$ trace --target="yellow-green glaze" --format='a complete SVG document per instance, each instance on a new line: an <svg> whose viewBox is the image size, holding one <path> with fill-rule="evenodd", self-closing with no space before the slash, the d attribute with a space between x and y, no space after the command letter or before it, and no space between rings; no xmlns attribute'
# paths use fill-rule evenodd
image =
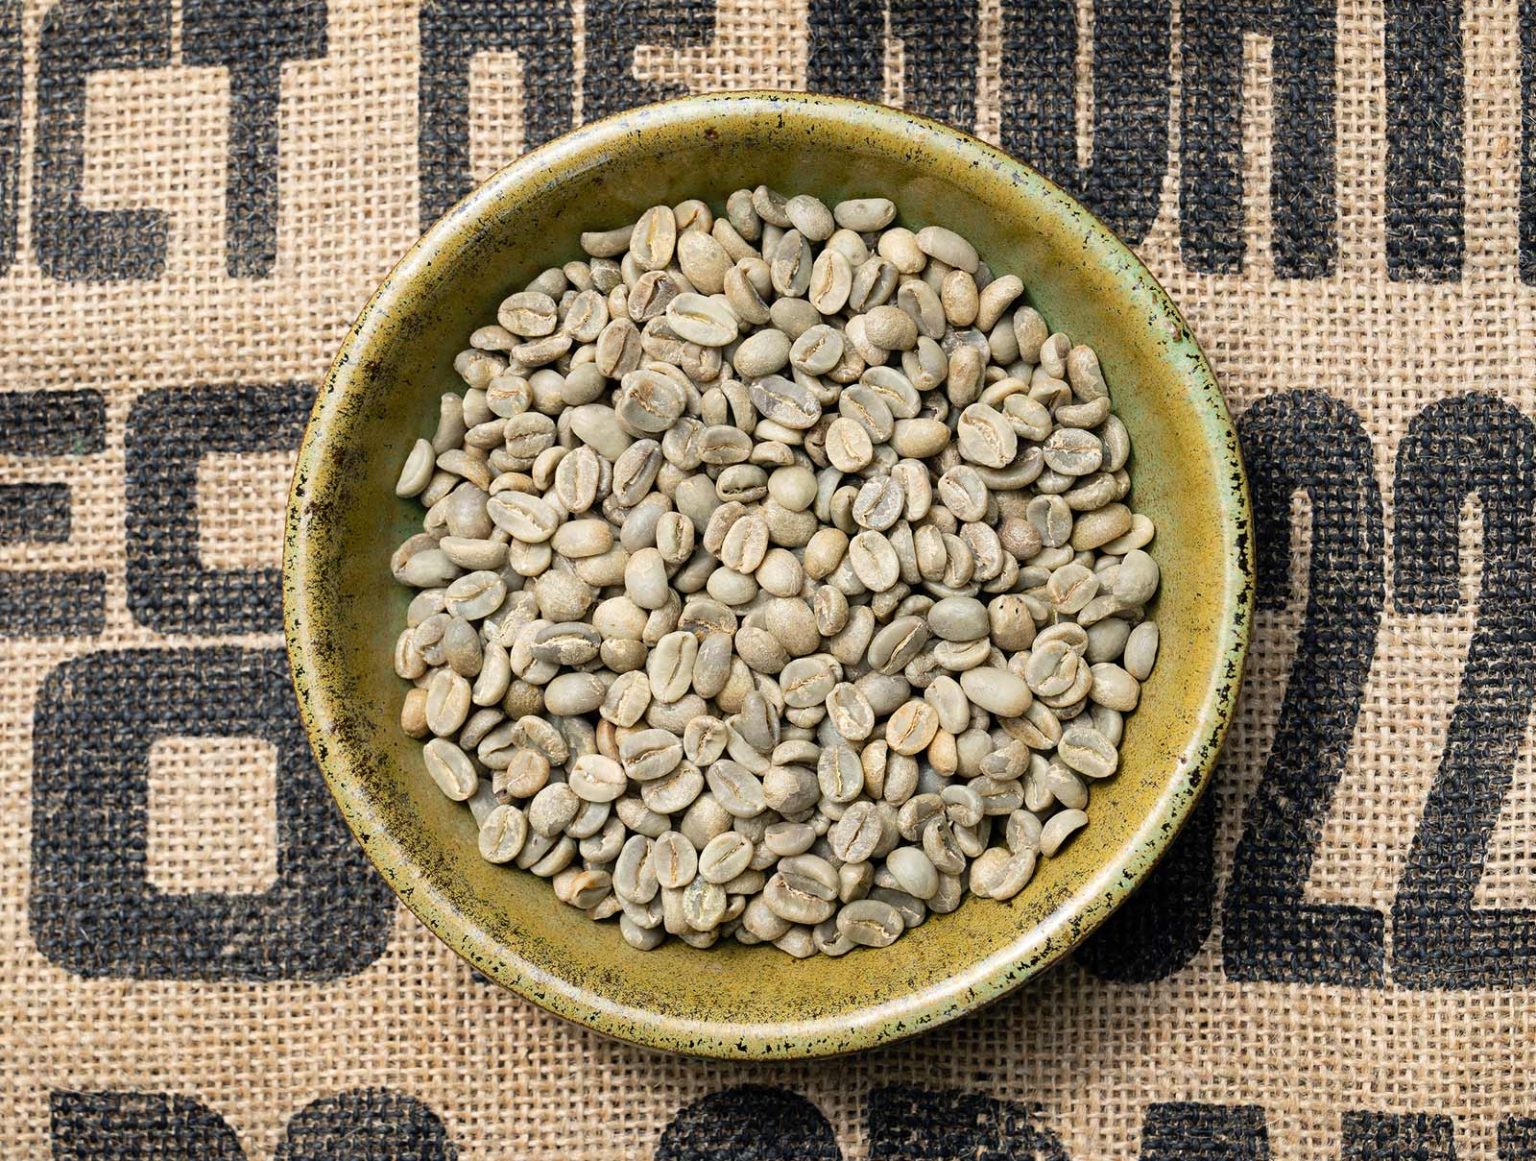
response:
<svg viewBox="0 0 1536 1161"><path fill-rule="evenodd" d="M413 247L364 309L332 367L305 436L287 514L284 584L287 640L300 708L320 766L355 835L410 909L479 970L545 1007L606 1034L665 1049L728 1058L777 1059L835 1054L891 1041L952 1019L1001 995L1062 957L1137 887L1188 816L1213 765L1239 689L1252 595L1250 509L1236 437L1210 368L1178 312L1143 266L1100 222L1039 174L966 134L892 109L801 95L763 93L682 99L593 124L524 157L474 192ZM546 266L578 257L577 234L631 221L647 205L703 196L719 207L730 190L767 181L784 192L893 197L907 226L945 223L973 240L994 271L1018 273L1049 323L1096 348L1134 446L1134 503L1158 523L1153 552L1162 566L1160 662L1126 731L1120 775L1095 786L1091 824L1008 905L975 900L906 934L892 949L798 962L771 948L729 945L701 952L674 941L650 954L630 950L617 931L556 902L546 881L481 860L469 811L443 797L425 774L419 746L398 728L404 689L390 661L409 595L390 578L391 550L420 524L417 504L395 499L392 487L411 442L433 430L439 393L460 387L450 364L473 327L493 321L497 301Z"/></svg>

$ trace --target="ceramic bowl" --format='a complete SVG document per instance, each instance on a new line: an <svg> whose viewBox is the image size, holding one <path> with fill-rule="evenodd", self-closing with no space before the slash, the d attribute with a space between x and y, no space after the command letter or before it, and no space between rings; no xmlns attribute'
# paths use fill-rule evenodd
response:
<svg viewBox="0 0 1536 1161"><path fill-rule="evenodd" d="M547 1009L609 1035L664 1049L718 1057L779 1059L834 1054L888 1042L953 1019L1009 991L1063 957L1139 885L1187 818L1214 764L1240 683L1252 593L1249 502L1235 434L1211 369L1181 316L1146 269L1104 225L1040 174L968 135L891 108L794 94L698 96L638 110L582 128L503 169L434 225L385 280L350 331L320 394L302 446L287 515L284 581L287 641L300 708L321 769L351 829L408 908L475 968ZM463 389L451 366L472 328L494 320L496 303L543 268L579 257L578 233L629 222L650 204L701 197L720 207L729 191L762 183L826 200L877 194L895 199L905 225L946 224L973 240L994 271L1018 273L1051 326L1095 347L1134 445L1132 502L1155 520L1163 586L1155 610L1162 634L1161 660L1125 733L1120 774L1093 787L1092 823L1009 904L970 899L954 914L933 918L888 949L798 962L769 946L693 949L675 940L648 954L627 947L616 928L556 902L547 881L481 860L469 811L443 797L424 772L420 745L398 726L406 684L392 673L392 650L410 595L390 578L390 552L420 525L419 505L395 498L393 485L412 441L433 431L440 393Z"/></svg>

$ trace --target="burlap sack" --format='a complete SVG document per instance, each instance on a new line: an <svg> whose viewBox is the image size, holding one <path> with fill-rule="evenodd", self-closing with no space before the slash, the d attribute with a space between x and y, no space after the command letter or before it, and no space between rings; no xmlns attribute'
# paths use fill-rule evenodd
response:
<svg viewBox="0 0 1536 1161"><path fill-rule="evenodd" d="M332 0L67 0L0 6L0 308L8 339L0 405L0 894L0 1148L13 1157L130 1158L896 1158L1535 1158L1536 811L1527 723L1536 686L1534 561L1536 196L1529 185L1536 20L1528 5L1455 0L1108 0L808 0ZM1240 414L1262 524L1263 603L1243 706L1217 785L1157 880L1069 963L985 1012L905 1045L825 1065L751 1068L679 1060L601 1040L481 981L396 905L340 826L296 725L278 628L279 509L312 392L359 303L426 222L505 160L582 119L669 94L744 86L808 87L897 102L973 127L1061 179L1129 238L1189 315Z"/></svg>

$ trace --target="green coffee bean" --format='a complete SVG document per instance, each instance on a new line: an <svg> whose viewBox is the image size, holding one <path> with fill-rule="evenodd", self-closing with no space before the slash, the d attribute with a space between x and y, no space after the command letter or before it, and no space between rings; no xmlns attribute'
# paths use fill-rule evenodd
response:
<svg viewBox="0 0 1536 1161"><path fill-rule="evenodd" d="M755 849L753 843L743 836L734 832L725 832L712 839L698 855L698 874L709 883L724 884L746 871Z"/></svg>
<svg viewBox="0 0 1536 1161"><path fill-rule="evenodd" d="M960 235L944 227L928 226L916 233L916 246L924 253L949 265L974 274L979 264L979 258L974 247Z"/></svg>
<svg viewBox="0 0 1536 1161"><path fill-rule="evenodd" d="M533 798L527 809L529 826L535 833L548 837L558 835L576 816L581 807L581 800L571 788L563 783L551 783L538 792Z"/></svg>
<svg viewBox="0 0 1536 1161"><path fill-rule="evenodd" d="M567 825L565 833L569 836L578 840L583 840L600 834L612 814L612 804L607 801L597 802L585 800L574 821Z"/></svg>
<svg viewBox="0 0 1536 1161"><path fill-rule="evenodd" d="M874 899L863 899L846 904L837 914L837 929L846 938L859 946L879 948L891 945L905 931L905 921L899 912L890 904Z"/></svg>
<svg viewBox="0 0 1536 1161"><path fill-rule="evenodd" d="M592 231L581 233L580 243L584 252L598 258L616 258L628 250L633 232L633 226L626 226L607 231Z"/></svg>
<svg viewBox="0 0 1536 1161"><path fill-rule="evenodd" d="M945 317L953 328L970 328L976 321L979 308L979 293L973 276L967 271L953 269L944 275L940 287L939 296Z"/></svg>
<svg viewBox="0 0 1536 1161"><path fill-rule="evenodd" d="M474 794L478 784L478 777L472 762L462 750L444 737L439 736L428 742L423 750L427 770L444 794L454 801L466 801Z"/></svg>
<svg viewBox="0 0 1536 1161"><path fill-rule="evenodd" d="M707 784L716 801L729 815L740 818L751 818L763 812L767 806L762 783L752 772L738 762L730 759L721 759L711 764L705 774Z"/></svg>
<svg viewBox="0 0 1536 1161"><path fill-rule="evenodd" d="M855 573L863 584L873 592L883 592L893 587L900 579L900 563L895 551L889 540L878 531L866 530L853 537L849 544L848 559Z"/></svg>
<svg viewBox="0 0 1536 1161"><path fill-rule="evenodd" d="M545 706L552 715L561 716L590 713L595 711L602 705L607 693L606 683L592 673L560 673L549 682L545 691Z"/></svg>
<svg viewBox="0 0 1536 1161"><path fill-rule="evenodd" d="M1150 677L1157 658L1159 642L1159 631L1155 622L1146 621L1132 629L1125 643L1124 656L1124 667L1137 680L1143 681Z"/></svg>
<svg viewBox="0 0 1536 1161"><path fill-rule="evenodd" d="M589 754L576 758L571 767L567 785L586 803L610 803L621 797L627 787L625 771L616 761L597 754Z"/></svg>
<svg viewBox="0 0 1536 1161"><path fill-rule="evenodd" d="M1132 712L1139 702L1140 684L1124 667L1110 663L1099 663L1091 667L1093 681L1089 694L1095 704L1124 713Z"/></svg>
<svg viewBox="0 0 1536 1161"><path fill-rule="evenodd" d="M779 682L786 705L792 708L806 708L823 704L837 681L837 675L829 658L821 656L788 659L779 675Z"/></svg>
<svg viewBox="0 0 1536 1161"><path fill-rule="evenodd" d="M644 212L636 223L629 244L628 251L640 268L649 271L658 271L664 269L672 258L677 238L677 225L675 216L671 208L666 206L655 206Z"/></svg>
<svg viewBox="0 0 1536 1161"><path fill-rule="evenodd" d="M716 295L723 291L725 275L735 261L720 241L702 229L690 229L681 233L676 244L677 261L682 273L697 290L707 295Z"/></svg>
<svg viewBox="0 0 1536 1161"><path fill-rule="evenodd" d="M862 741L874 731L875 715L864 694L855 686L846 682L836 684L828 696L826 706L829 719L840 736L850 742Z"/></svg>
<svg viewBox="0 0 1536 1161"><path fill-rule="evenodd" d="M516 859L521 852L528 836L529 828L525 814L515 806L499 805L493 809L479 828L478 847L483 858L492 863L507 863Z"/></svg>
<svg viewBox="0 0 1536 1161"><path fill-rule="evenodd" d="M676 831L668 831L655 840L650 851L650 867L660 887L664 889L676 889L685 887L695 879L698 868L698 855L694 844L684 835Z"/></svg>
<svg viewBox="0 0 1536 1161"><path fill-rule="evenodd" d="M983 403L973 403L961 413L957 431L957 440L961 456L975 464L997 469L1006 468L1014 459L1017 453L1017 434L1003 414Z"/></svg>
<svg viewBox="0 0 1536 1161"><path fill-rule="evenodd" d="M1032 847L1015 854L1004 848L993 847L984 852L970 867L970 888L973 894L986 898L1002 901L1012 898L1022 891L1032 877L1036 862L1036 853Z"/></svg>

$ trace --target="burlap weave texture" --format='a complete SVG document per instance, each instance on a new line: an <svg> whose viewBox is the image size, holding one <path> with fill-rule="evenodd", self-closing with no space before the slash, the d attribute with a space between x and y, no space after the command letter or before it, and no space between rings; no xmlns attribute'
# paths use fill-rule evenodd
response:
<svg viewBox="0 0 1536 1161"><path fill-rule="evenodd" d="M1536 318L1536 67L1536 8L1493 0L1082 0L432 0L419 6L389 0L68 0L0 6L0 303L9 357L0 368L0 967L0 1152L26 1158L831 1158L932 1161L966 1158L1536 1158L1536 782L1527 725L1536 688ZM278 513L313 389L361 302L427 221L517 152L584 119L675 93L752 86L808 88L892 101L969 126L1058 177L1125 234L1192 321L1240 418L1263 535L1262 607L1241 712L1211 797L1156 883L1072 961L985 1012L907 1044L828 1064L748 1068L674 1059L596 1038L480 981L394 902L339 825L297 726L280 642Z"/></svg>

